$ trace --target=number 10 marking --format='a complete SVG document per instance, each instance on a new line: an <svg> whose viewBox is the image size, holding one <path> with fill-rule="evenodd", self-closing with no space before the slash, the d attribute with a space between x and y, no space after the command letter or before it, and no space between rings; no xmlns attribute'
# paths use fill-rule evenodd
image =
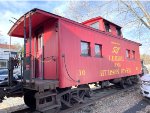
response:
<svg viewBox="0 0 150 113"><path fill-rule="evenodd" d="M79 70L79 74L80 76L84 76L85 74L85 70L83 69L81 70Z"/></svg>

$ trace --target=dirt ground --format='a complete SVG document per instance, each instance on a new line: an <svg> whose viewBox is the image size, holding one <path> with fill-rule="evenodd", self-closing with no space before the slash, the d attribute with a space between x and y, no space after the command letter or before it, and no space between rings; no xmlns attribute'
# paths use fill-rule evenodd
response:
<svg viewBox="0 0 150 113"><path fill-rule="evenodd" d="M19 97L11 98L13 97L7 98L5 96L5 100L3 100L3 103L0 103L0 113L9 113L13 111L19 110L28 107L24 104L23 97Z"/></svg>

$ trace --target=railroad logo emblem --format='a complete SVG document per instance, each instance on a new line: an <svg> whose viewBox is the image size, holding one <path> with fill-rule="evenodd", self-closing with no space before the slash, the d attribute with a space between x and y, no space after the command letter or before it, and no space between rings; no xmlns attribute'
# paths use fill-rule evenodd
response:
<svg viewBox="0 0 150 113"><path fill-rule="evenodd" d="M112 53L118 54L119 50L120 52L120 47L115 47L117 46L113 47Z"/></svg>

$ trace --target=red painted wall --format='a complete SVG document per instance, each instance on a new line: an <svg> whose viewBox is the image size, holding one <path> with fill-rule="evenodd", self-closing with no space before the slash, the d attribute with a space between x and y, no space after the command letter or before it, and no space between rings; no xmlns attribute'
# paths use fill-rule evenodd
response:
<svg viewBox="0 0 150 113"><path fill-rule="evenodd" d="M104 26L100 30L96 30L91 28L75 22L62 17L57 16L46 12L39 11L32 16L33 21L32 22L32 49L31 53L32 59L33 64L33 58L37 59L35 65L35 73L34 73L37 78L41 77L41 75L38 75L40 70L39 69L39 62L44 62L44 79L49 80L55 79L59 81L61 88L82 84L86 84L88 83L106 80L140 74L141 72L141 67L139 49L139 44L122 38L117 36L113 35L116 32L109 33L103 32ZM40 61L37 57L42 55L39 50L34 51L34 47L38 46L36 31L41 27L42 29L44 48L44 61ZM9 34L12 36L18 36L23 37L23 32L16 32L19 31L23 31L23 22L21 18L17 26L13 26ZM86 57L81 55L81 41L86 41L90 43L91 55ZM103 57L99 58L95 57L94 47L95 43L102 45L102 53ZM135 51L135 59L130 59L126 58L126 49L133 50ZM25 45L27 46L26 51L27 56L29 56L29 42ZM114 25L110 27L114 30ZM56 60L59 63L56 66ZM58 26L56 24L58 19ZM102 23L104 21L98 20ZM28 28L26 31L29 32ZM56 74L56 69L58 71ZM28 18L27 21L28 24ZM53 60L52 58L53 55Z"/></svg>
<svg viewBox="0 0 150 113"><path fill-rule="evenodd" d="M56 27L57 20L50 21L44 22L41 26L43 29L44 52L44 79L50 80L53 79L57 79L57 75L60 85L61 89L62 88L71 86L76 85L105 80L117 78L127 76L139 74L141 73L141 68L139 52L139 44L123 39L124 38L115 37L106 33L79 25L62 19L63 20L60 20L58 25L59 27L59 31ZM91 54L91 56L81 56L81 41L85 41L90 42ZM94 47L95 43L103 45L102 46L102 53L103 57L99 58L95 57ZM125 57L126 53L126 49L133 50L135 51L135 59L128 59ZM56 59L58 63L58 67L57 69L56 61L52 60L50 56L54 56ZM76 82L76 81L80 81L81 82ZM57 74L56 70L58 70ZM27 46L29 46L28 43Z"/></svg>
<svg viewBox="0 0 150 113"><path fill-rule="evenodd" d="M65 55L65 63L64 65L63 57L61 57L61 65L62 69L60 71L62 72L60 76L60 87L64 87L81 84L86 84L86 83L99 81L127 76L139 74L141 73L141 68L139 52L139 45L125 40L121 38L109 37L109 36L102 33L97 32L93 30L88 29L66 21L61 20L63 21L60 21L60 35L61 33L60 40L61 44L60 46L61 50L60 51L60 55ZM91 56L86 56L88 57L81 56L81 46L80 44L81 40L84 41L90 42L91 52ZM95 56L94 49L94 45L95 43L102 44L102 51L103 57L101 58L96 58ZM133 50L136 52L135 60L131 59L127 59L125 56L126 52L126 49ZM119 48L118 52L114 53L114 48ZM69 75L67 73L65 68L65 64L66 64ZM80 83L74 82L80 79ZM113 58L117 55L117 59Z"/></svg>

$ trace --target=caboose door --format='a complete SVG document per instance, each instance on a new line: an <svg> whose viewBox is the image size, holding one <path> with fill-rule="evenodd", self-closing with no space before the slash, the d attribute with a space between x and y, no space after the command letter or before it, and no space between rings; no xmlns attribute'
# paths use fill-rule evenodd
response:
<svg viewBox="0 0 150 113"><path fill-rule="evenodd" d="M58 53L57 55L58 47L58 32L56 30L56 23L54 23L58 21L50 21L49 23L48 21L46 28L45 26L44 37L44 79L50 80L54 80L58 79L57 72L57 67L58 57L57 59Z"/></svg>

